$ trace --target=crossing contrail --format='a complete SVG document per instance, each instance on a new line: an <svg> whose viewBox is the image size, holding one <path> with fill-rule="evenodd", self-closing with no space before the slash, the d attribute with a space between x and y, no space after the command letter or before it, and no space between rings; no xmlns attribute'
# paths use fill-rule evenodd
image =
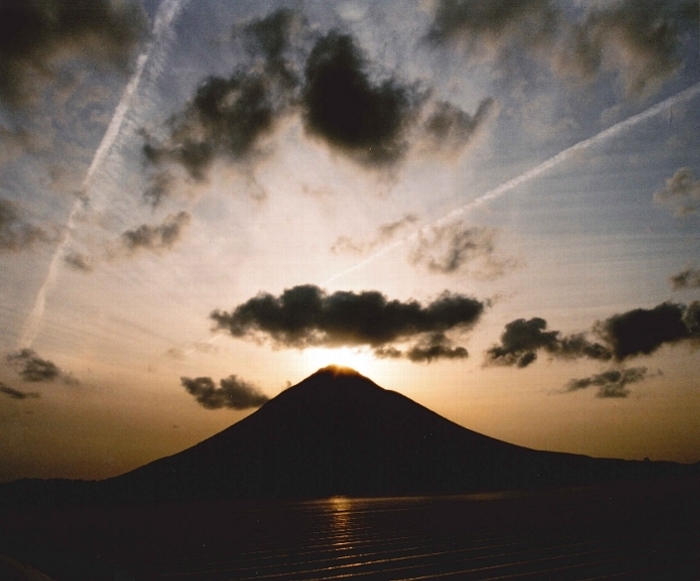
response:
<svg viewBox="0 0 700 581"><path fill-rule="evenodd" d="M605 130L562 151L538 165L490 190L468 203L453 210L447 214L422 227L406 237L395 241L374 253L355 265L327 279L323 284L326 285L363 268L368 264L402 245L415 240L429 229L446 225L469 211L479 207L500 197L521 185L537 177L570 158L578 152L583 151L608 140L676 105L691 99L700 93L700 82L641 112L612 126Z"/></svg>
<svg viewBox="0 0 700 581"><path fill-rule="evenodd" d="M172 23L185 4L186 0L163 0L157 11L153 27L153 39L137 59L136 68L125 89L104 135L94 155L80 188L81 196L77 198L73 205L65 226L64 232L50 263L46 278L36 297L34 306L22 329L18 343L19 348L30 348L39 332L45 309L47 292L54 285L62 257L69 242L75 218L88 196L88 190L94 176L101 166L117 140L126 114L130 107L147 63L154 52L162 47L163 42L167 41L167 33Z"/></svg>

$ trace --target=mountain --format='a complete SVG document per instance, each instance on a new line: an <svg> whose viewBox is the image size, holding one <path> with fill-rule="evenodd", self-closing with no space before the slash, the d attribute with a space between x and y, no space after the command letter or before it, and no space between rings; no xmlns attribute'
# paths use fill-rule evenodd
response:
<svg viewBox="0 0 700 581"><path fill-rule="evenodd" d="M684 475L691 467L671 463L597 459L578 455L537 451L496 440L459 426L398 393L384 389L353 370L332 366L320 370L271 400L248 417L208 439L173 456L163 458L121 476L95 483L33 482L34 489L52 487L50 495L58 501L88 499L111 502L145 502L173 500L265 497L307 498L337 495L368 496L435 494L579 484L603 480Z"/></svg>
<svg viewBox="0 0 700 581"><path fill-rule="evenodd" d="M320 370L270 401L253 414L216 435L180 453L154 462L125 475L107 481L114 495L140 499L170 499L240 497L317 497L334 495L373 496L445 493L586 483L603 479L635 478L683 471L681 465L590 458L578 455L537 451L502 442L459 426L398 393L384 389L353 370L332 366Z"/></svg>

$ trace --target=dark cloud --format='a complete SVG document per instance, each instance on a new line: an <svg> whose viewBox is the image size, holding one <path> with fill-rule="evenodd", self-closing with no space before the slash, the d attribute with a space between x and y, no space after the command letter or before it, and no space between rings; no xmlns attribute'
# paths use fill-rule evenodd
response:
<svg viewBox="0 0 700 581"><path fill-rule="evenodd" d="M634 367L636 368L618 369L612 369L580 379L574 379L568 382L565 389L568 393L588 388L592 386L598 387L597 397L602 398L627 398L630 392L626 387L628 384L640 382L649 377L648 370L646 367Z"/></svg>
<svg viewBox="0 0 700 581"><path fill-rule="evenodd" d="M189 378L181 377L181 382L183 386L202 406L208 409L230 408L240 410L259 407L268 401L269 397L260 392L257 387L239 378L234 374L227 378L221 379L219 388L217 388L213 380L208 377Z"/></svg>
<svg viewBox="0 0 700 581"><path fill-rule="evenodd" d="M64 373L61 369L52 362L41 358L32 349L26 348L13 353L9 354L6 359L17 371L19 375L24 381L33 382L50 382L59 381L68 384L76 385L78 382L72 375Z"/></svg>
<svg viewBox="0 0 700 581"><path fill-rule="evenodd" d="M459 348L452 348L443 334L451 330L463 330L475 325L483 312L485 304L471 297L446 293L425 306L414 300L404 302L389 299L377 291L351 292L340 291L330 294L313 285L304 285L285 290L279 297L264 292L235 308L232 312L214 311L211 315L218 329L225 329L235 337L253 339L268 338L277 346L300 348L315 346L370 346L382 357L398 356L399 351L392 344L414 339L419 340L413 351L414 360L428 361L440 357L459 357L467 355Z"/></svg>
<svg viewBox="0 0 700 581"><path fill-rule="evenodd" d="M170 138L163 144L146 143L143 150L146 159L153 165L163 165L169 161L183 167L192 179L202 181L214 160L220 158L236 161L245 160L255 152L261 138L271 132L285 103L275 103L270 80L262 74L236 72L230 78L210 77L201 84L192 100L181 113L170 120ZM155 180L146 191L148 202L157 203L162 199L171 179L167 174L157 174Z"/></svg>
<svg viewBox="0 0 700 581"><path fill-rule="evenodd" d="M424 123L424 133L427 138L427 147L433 151L455 155L461 153L464 149L478 134L496 107L496 101L490 97L480 102L475 113L471 115L452 104L444 101L435 103L431 112Z"/></svg>
<svg viewBox="0 0 700 581"><path fill-rule="evenodd" d="M0 199L0 252L14 252L23 250L32 246L36 243L45 242L50 242L55 239L55 236L51 235L43 229L36 226L27 221L22 215L18 207L12 202L8 200Z"/></svg>
<svg viewBox="0 0 700 581"><path fill-rule="evenodd" d="M377 247L390 241L398 234L412 224L418 221L418 217L413 214L406 214L401 219L388 223L382 224L373 238L364 242L356 241L351 238L344 236L339 237L333 245L331 249L331 253L349 253L362 254L371 251Z"/></svg>
<svg viewBox="0 0 700 581"><path fill-rule="evenodd" d="M543 318L536 317L528 320L518 319L506 324L505 329L501 337L501 343L490 348L486 353L486 365L495 365L516 366L520 368L526 367L535 361L539 350L543 350L554 357L571 358L584 357L601 360L608 360L612 358L612 352L604 345L590 341L582 334L576 334L569 336L562 336L559 331L547 331L547 323Z"/></svg>
<svg viewBox="0 0 700 581"><path fill-rule="evenodd" d="M492 99L483 100L473 116L446 102L437 103L427 117L422 113L431 93L399 80L386 72L381 78L352 36L334 30L321 36L313 32L300 14L283 8L263 18L246 22L234 28L234 38L242 40L249 57L228 77L213 76L205 79L185 107L168 120L166 138L159 141L145 133L144 158L153 171L150 182L143 195L146 202L156 207L167 196L176 180L173 172L182 169L191 180L203 181L215 161L222 160L248 170L270 153L274 133L283 117L300 115L306 135L322 142L333 150L368 168L385 169L394 167L404 158L413 142L423 135L429 144L431 152L458 153L470 141L494 108Z"/></svg>
<svg viewBox="0 0 700 581"><path fill-rule="evenodd" d="M282 9L262 19L254 20L236 28L234 33L242 36L253 59L249 66L239 68L228 77L211 76L203 81L183 110L168 120L169 136L162 142L157 142L147 135L143 153L148 163L159 168L151 177L151 181L143 195L146 202L156 207L167 196L174 181L169 166L182 167L192 180L203 181L214 160L221 159L235 163L246 163L263 154L262 141L272 134L278 123L297 99L298 76L292 64L284 56L297 29L302 27L303 21L295 12Z"/></svg>
<svg viewBox="0 0 700 581"><path fill-rule="evenodd" d="M93 0L3 0L0 4L0 100L11 106L25 106L36 94L41 82L54 79L59 72L66 72L56 63L79 59L97 65L120 69L125 69L136 45L143 37L147 27L147 20L139 3L135 1Z"/></svg>
<svg viewBox="0 0 700 581"><path fill-rule="evenodd" d="M688 305L673 303L663 303L651 309L636 309L615 315L594 324L592 332L600 341L590 341L584 332L565 336L558 331L546 331L547 323L543 318L519 319L507 324L501 338L501 343L490 348L486 353L486 364L525 367L536 360L538 351L542 350L554 357L571 359L584 358L603 361L613 359L620 362L632 357L652 354L662 346L700 341L700 302L696 301Z"/></svg>
<svg viewBox="0 0 700 581"><path fill-rule="evenodd" d="M127 252L133 253L143 249L158 252L169 249L177 242L181 239L184 230L191 220L191 216L188 212L182 211L177 214L168 216L161 224L155 225L144 224L135 229L123 232L120 238L121 243Z"/></svg>
<svg viewBox="0 0 700 581"><path fill-rule="evenodd" d="M595 330L610 347L616 360L621 361L631 357L651 354L664 345L700 339L700 303L695 302L688 306L681 304L667 302L650 309L636 309L610 317L596 324Z"/></svg>
<svg viewBox="0 0 700 581"><path fill-rule="evenodd" d="M487 352L487 359L490 363L504 365L515 365L519 367L525 367L534 361L537 356L536 351L542 348L551 352L555 350L558 342L559 332L555 331L545 331L548 322L541 318L533 318L529 320L517 319L507 324L501 338L501 344L490 348Z"/></svg>
<svg viewBox="0 0 700 581"><path fill-rule="evenodd" d="M677 54L684 28L698 25L698 4L692 0L667 1L661 0L624 0L608 3L589 3L583 12L562 9L560 4L551 0L439 0L427 38L434 45L450 44L459 47L469 57L478 61L488 60L512 73L516 68L511 65L518 59L527 59L545 64L556 74L581 80L590 80L608 72L618 75L628 96L638 97L648 94L673 75L683 65Z"/></svg>
<svg viewBox="0 0 700 581"><path fill-rule="evenodd" d="M40 394L37 392L26 392L12 388L0 382L0 393L5 395L10 398L18 400L31 399L35 399L40 397Z"/></svg>
<svg viewBox="0 0 700 581"><path fill-rule="evenodd" d="M75 270L86 273L94 271L95 265L94 260L85 254L73 251L69 251L63 256L64 263L69 267Z"/></svg>
<svg viewBox="0 0 700 581"><path fill-rule="evenodd" d="M255 19L245 24L242 28L242 34L250 54L261 62L264 69L271 75L286 83L289 88L295 87L299 81L298 76L287 55L292 47L294 39L306 30L306 22L300 14L292 10L282 8L261 19Z"/></svg>
<svg viewBox="0 0 700 581"><path fill-rule="evenodd" d="M468 357L468 351L463 346L455 346L452 340L448 338L445 334L441 332L426 335L405 351L391 345L374 348L374 355L379 358L390 359L407 359L412 362L419 363L423 362L428 363L442 359L464 359Z"/></svg>
<svg viewBox="0 0 700 581"><path fill-rule="evenodd" d="M664 187L653 194L653 198L655 202L672 210L676 216L680 217L696 213L700 204L700 180L696 180L692 170L688 167L682 167L676 171L674 175L666 180Z"/></svg>
<svg viewBox="0 0 700 581"><path fill-rule="evenodd" d="M696 269L687 269L671 277L670 280L673 286L674 290L693 288L700 288L700 270Z"/></svg>
<svg viewBox="0 0 700 581"><path fill-rule="evenodd" d="M517 260L500 256L496 250L496 229L474 226L470 227L461 222L450 224L428 228L421 231L418 242L411 252L409 258L411 264L424 266L431 272L439 274L465 273L471 269L472 273L483 278L497 278L517 266Z"/></svg>
<svg viewBox="0 0 700 581"><path fill-rule="evenodd" d="M304 87L302 93L305 127L308 134L321 138L329 144L345 153L363 165L379 167L392 165L401 159L408 149L407 130L415 119L423 99L416 90L391 78L380 82L371 79L365 59L351 36L332 31L317 41L306 62Z"/></svg>
<svg viewBox="0 0 700 581"><path fill-rule="evenodd" d="M443 359L463 359L468 357L468 352L464 347L458 346L454 346L451 340L446 337L444 333L435 333L415 345L407 351L406 356L411 362L424 362L429 363L434 360Z"/></svg>

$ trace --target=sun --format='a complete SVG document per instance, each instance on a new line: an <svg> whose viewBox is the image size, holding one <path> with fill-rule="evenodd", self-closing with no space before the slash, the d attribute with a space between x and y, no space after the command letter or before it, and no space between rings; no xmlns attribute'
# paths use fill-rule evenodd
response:
<svg viewBox="0 0 700 581"><path fill-rule="evenodd" d="M377 374L378 370L378 362L374 355L368 349L364 348L338 347L340 348L308 348L303 351L303 365L306 373L312 373L319 369L330 365L334 365L351 368L363 375L371 378Z"/></svg>

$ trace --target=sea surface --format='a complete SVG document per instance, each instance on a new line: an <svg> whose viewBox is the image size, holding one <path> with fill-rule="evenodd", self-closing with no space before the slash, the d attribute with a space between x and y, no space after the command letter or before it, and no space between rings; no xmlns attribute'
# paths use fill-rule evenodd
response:
<svg viewBox="0 0 700 581"><path fill-rule="evenodd" d="M228 580L452 579L477 580L535 579L542 580L645 579L700 580L700 508L698 480L644 483L620 483L605 486L528 492L488 493L446 497L356 498L336 497L317 500L203 502L134 507L66 509L3 515L2 532L14 536L9 548L56 581Z"/></svg>

